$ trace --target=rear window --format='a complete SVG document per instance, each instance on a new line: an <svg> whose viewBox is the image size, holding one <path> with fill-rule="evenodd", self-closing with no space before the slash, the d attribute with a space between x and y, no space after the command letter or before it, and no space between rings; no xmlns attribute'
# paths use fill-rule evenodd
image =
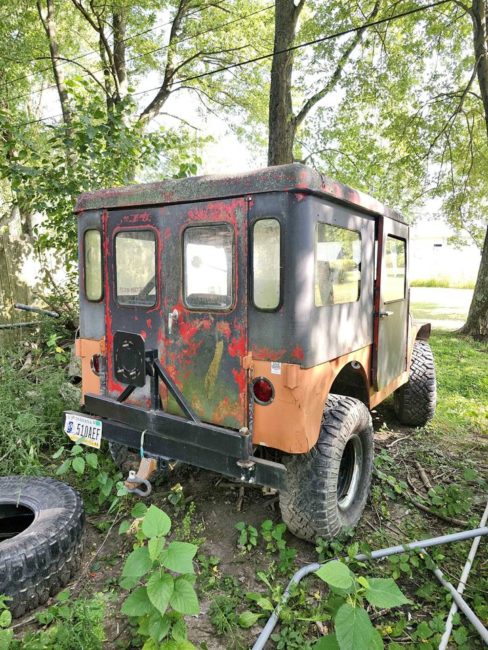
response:
<svg viewBox="0 0 488 650"><path fill-rule="evenodd" d="M405 295L406 263L406 244L405 240L389 235L386 240L385 255L385 266L386 270L384 282L383 299L386 302L404 299Z"/></svg>
<svg viewBox="0 0 488 650"><path fill-rule="evenodd" d="M102 282L102 259L101 236L100 230L91 229L84 232L84 266L85 292L87 300L97 302L101 300L103 295Z"/></svg>
<svg viewBox="0 0 488 650"><path fill-rule="evenodd" d="M122 231L116 234L115 242L116 274L116 291L118 304L130 306L154 306L156 302L156 239L153 231L143 230L135 231Z"/></svg>
<svg viewBox="0 0 488 650"><path fill-rule="evenodd" d="M185 304L190 308L204 310L228 310L233 305L233 280L234 274L233 235L232 226L225 224L189 227L184 231L184 294Z"/></svg>
<svg viewBox="0 0 488 650"><path fill-rule="evenodd" d="M281 235L279 221L270 218L257 221L253 227L253 251L252 255L253 265L253 302L256 307L263 310L272 310L278 308L280 301L281 251Z"/></svg>
<svg viewBox="0 0 488 650"><path fill-rule="evenodd" d="M361 237L359 232L324 223L318 223L316 232L315 253L315 306L324 306L348 303L358 301L360 294L361 262Z"/></svg>

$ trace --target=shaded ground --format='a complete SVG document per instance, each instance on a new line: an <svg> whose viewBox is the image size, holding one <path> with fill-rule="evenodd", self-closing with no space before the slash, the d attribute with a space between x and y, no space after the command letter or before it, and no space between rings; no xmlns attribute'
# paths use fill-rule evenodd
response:
<svg viewBox="0 0 488 650"><path fill-rule="evenodd" d="M453 330L461 328L465 321L468 313L473 294L473 290L469 289L461 289L418 287L411 287L411 310L416 321L420 323L431 322L434 328L440 329Z"/></svg>

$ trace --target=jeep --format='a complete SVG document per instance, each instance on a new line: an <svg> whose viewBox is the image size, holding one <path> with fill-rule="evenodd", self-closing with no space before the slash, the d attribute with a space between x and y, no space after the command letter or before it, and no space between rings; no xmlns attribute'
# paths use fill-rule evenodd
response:
<svg viewBox="0 0 488 650"><path fill-rule="evenodd" d="M99 449L102 437L108 441L115 461L127 469L140 456L140 469L130 475L128 486L139 493L158 466L160 471L172 460L218 472L246 484L257 484L278 490L283 521L294 534L306 540L334 537L357 524L367 501L373 466L373 429L370 411L392 394L398 420L410 426L423 426L434 414L436 395L435 369L428 339L431 325L415 326L409 314L409 226L400 215L369 196L327 178L299 163L228 176L205 176L124 187L83 194L76 204L79 237L80 333L75 345L82 364L82 410L64 413L64 429L71 439Z"/></svg>

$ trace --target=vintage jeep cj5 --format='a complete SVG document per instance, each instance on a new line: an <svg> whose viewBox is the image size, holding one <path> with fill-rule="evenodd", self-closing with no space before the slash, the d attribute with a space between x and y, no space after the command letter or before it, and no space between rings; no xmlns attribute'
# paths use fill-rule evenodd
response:
<svg viewBox="0 0 488 650"><path fill-rule="evenodd" d="M145 479L157 464L172 458L241 480L279 489L282 518L295 535L312 541L317 536L330 538L358 522L368 496L373 462L373 431L369 410L393 393L396 412L403 423L422 426L433 416L436 396L434 364L427 341L431 326L414 327L409 316L408 258L410 229L400 216L370 197L327 179L302 165L295 164L227 177L198 177L101 191L81 196L77 204L80 259L80 336L76 346L82 361L83 413L65 413L64 430L74 439L99 448L102 436L110 442L112 453L119 463L139 451L143 460L132 486Z"/></svg>

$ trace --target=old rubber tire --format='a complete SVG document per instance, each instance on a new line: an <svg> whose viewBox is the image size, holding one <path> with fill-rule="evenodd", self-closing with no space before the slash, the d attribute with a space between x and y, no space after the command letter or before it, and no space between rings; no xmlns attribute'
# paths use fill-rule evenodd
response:
<svg viewBox="0 0 488 650"><path fill-rule="evenodd" d="M137 472L140 462L140 454L134 450L118 443L109 442L109 448L111 456L116 466L122 472L124 480L128 478L129 472L133 471ZM159 484L168 479L168 468L158 462L158 468L151 478L151 482Z"/></svg>
<svg viewBox="0 0 488 650"><path fill-rule="evenodd" d="M394 392L394 406L396 414L400 422L406 425L418 427L423 426L434 417L436 403L436 380L434 359L430 345L425 340L417 340L414 344L411 363L409 381Z"/></svg>
<svg viewBox="0 0 488 650"><path fill-rule="evenodd" d="M0 593L12 598L7 604L13 616L18 617L43 604L65 586L78 570L81 562L84 526L84 513L82 501L78 493L69 486L49 478L10 476L0 478Z"/></svg>
<svg viewBox="0 0 488 650"><path fill-rule="evenodd" d="M355 398L330 394L324 412L318 441L311 451L305 454L288 455L282 459L287 469L288 489L280 494L280 506L283 520L291 532L299 538L314 542L316 538L331 539L352 528L358 523L364 509L370 488L373 463L373 427L370 413L366 406Z"/></svg>

